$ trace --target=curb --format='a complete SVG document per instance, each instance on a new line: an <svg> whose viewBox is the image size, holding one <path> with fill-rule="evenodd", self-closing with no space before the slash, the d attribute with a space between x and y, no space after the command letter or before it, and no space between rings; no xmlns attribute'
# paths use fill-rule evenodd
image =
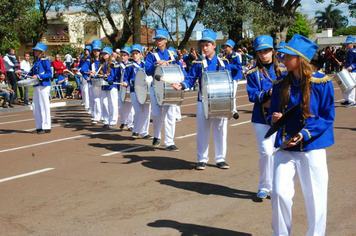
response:
<svg viewBox="0 0 356 236"><path fill-rule="evenodd" d="M0 109L0 114L3 113L8 113L18 111L24 111L33 110L33 106L31 105L27 106L25 106L13 108L4 108ZM76 100L78 101L59 102L56 102L50 103L50 108L62 107L65 106L70 105L74 105L81 104L81 100Z"/></svg>

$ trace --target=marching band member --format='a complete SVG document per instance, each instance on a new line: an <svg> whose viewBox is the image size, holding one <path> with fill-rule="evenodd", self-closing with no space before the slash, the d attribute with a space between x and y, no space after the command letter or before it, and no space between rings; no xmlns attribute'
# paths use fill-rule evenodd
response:
<svg viewBox="0 0 356 236"><path fill-rule="evenodd" d="M133 59L132 66L127 67L125 73L124 80L125 78L125 83L130 85L130 92L131 102L135 112L134 117L134 127L132 133L132 138L138 138L139 133L143 139L154 139L149 133L149 129L150 115L151 104L147 103L142 105L138 102L135 90L135 77L137 72L140 68L144 68L145 64L141 59L142 55L142 46L138 44L134 44L131 48L132 59Z"/></svg>
<svg viewBox="0 0 356 236"><path fill-rule="evenodd" d="M272 227L276 235L290 235L292 224L292 199L294 195L295 175L298 174L305 201L308 220L309 229L306 235L325 235L327 207L328 174L325 148L334 144L333 125L335 116L334 97L334 91L331 79L324 74L314 71L310 62L318 47L317 45L301 35L295 34L286 46L279 51L285 55L283 61L288 71L288 75L276 79L273 89L270 110L272 114L270 118L273 124L281 117L283 112L287 111L295 105L301 106L296 113L277 133L275 147L280 147L285 140L292 139L285 149L276 152L274 156L274 173L272 197Z"/></svg>
<svg viewBox="0 0 356 236"><path fill-rule="evenodd" d="M98 72L99 76L102 76L105 80L109 82L109 86L102 86L102 114L104 121L103 127L105 128L109 127L113 127L117 125L118 117L118 94L117 85L113 83L118 81L117 76L117 71L119 70L119 66L117 62L111 57L112 53L112 48L108 47L104 47L101 53L100 67L103 68Z"/></svg>
<svg viewBox="0 0 356 236"><path fill-rule="evenodd" d="M90 84L89 88L90 108L93 117L92 124L96 124L100 121L102 117L102 113L101 104L102 104L101 97L101 87L96 87L91 84ZM99 40L95 40L93 41L92 50L92 54L90 60L90 80L92 80L98 78L97 74L99 71L100 59L100 55L102 42Z"/></svg>
<svg viewBox="0 0 356 236"><path fill-rule="evenodd" d="M134 126L133 121L134 123L134 110L131 102L129 101L122 102L121 97L120 95L119 101L121 121L121 124L119 128L122 130L127 129L128 131L132 131ZM125 46L120 52L122 62L121 60L120 66L121 68L121 75L120 82L124 82L125 70L126 72L127 67L133 66L133 65L130 61L129 63L129 59L131 52L131 47L127 46ZM128 85L126 87L130 85L128 83ZM120 88L121 90L121 85Z"/></svg>
<svg viewBox="0 0 356 236"><path fill-rule="evenodd" d="M260 35L253 41L256 54L256 63L255 67L247 72L247 90L249 98L249 101L254 103L254 106L251 120L253 124L256 136L258 149L260 156L259 160L260 180L257 196L262 199L267 197L268 192L271 192L272 188L273 170L273 159L272 155L274 148L275 134L265 139L264 136L270 127L267 120L273 83L276 77L280 75L282 69L279 66L276 55L273 49L273 37L266 35Z"/></svg>
<svg viewBox="0 0 356 236"><path fill-rule="evenodd" d="M81 74L81 77L80 82L81 80L80 87L82 88L80 88L82 95L82 102L86 110L89 110L89 84L87 78L88 80L89 75L84 73L89 71L90 63L90 54L92 49L93 48L89 45L85 47L83 56L80 60L78 67L74 68Z"/></svg>
<svg viewBox="0 0 356 236"><path fill-rule="evenodd" d="M229 39L221 46L223 46L225 57L229 62L230 66L232 81L233 79L234 91L233 109L233 113L232 117L237 120L239 117L236 107L236 97L238 85L238 80L239 80L243 79L242 72L241 59L241 55L233 51L234 45L235 47L235 43L233 40Z"/></svg>
<svg viewBox="0 0 356 236"><path fill-rule="evenodd" d="M50 95L52 73L50 61L45 55L45 52L47 48L45 44L38 42L33 49L35 58L34 64L29 74L33 76L31 78L39 80L39 84L33 86L33 110L35 122L36 130L37 134L51 133L51 124L50 103L49 99Z"/></svg>
<svg viewBox="0 0 356 236"><path fill-rule="evenodd" d="M350 36L348 36L345 43L347 51L346 60L344 65L346 69L350 72L353 78L355 78L356 76L356 49L354 49L355 38ZM346 92L342 92L343 98L346 100L341 104L346 106L347 107L355 107L355 87L351 90ZM339 62L340 66L342 65L342 62Z"/></svg>
<svg viewBox="0 0 356 236"><path fill-rule="evenodd" d="M185 89L192 87L197 79L199 79L199 87L200 91L198 95L197 112L196 116L197 118L197 150L198 162L196 166L196 170L204 170L209 160L209 150L210 130L212 126L214 143L215 149L215 157L214 159L218 167L222 169L228 169L229 165L225 162L227 145L227 118L214 117L207 120L205 119L201 95L202 87L202 73L209 71L213 72L218 71L229 70L229 65L227 60L223 58L218 58L215 53L216 43L216 38L217 36L215 32L211 30L204 30L202 33L202 39L199 41L203 52L205 54L205 58L201 58L193 62L193 65L182 83L173 83L173 87L177 90Z"/></svg>
<svg viewBox="0 0 356 236"><path fill-rule="evenodd" d="M160 146L161 134L162 127L164 119L165 127L165 149L169 151L179 151L179 149L175 146L174 139L176 121L175 118L175 104L164 104L163 106L159 106L156 99L153 84L151 87L150 96L152 107L152 112L154 132L153 146L157 147ZM174 60L174 56L167 50L166 46L168 38L168 30L161 28L155 30L155 43L157 47L153 52L149 52L146 59L145 64L145 70L147 75L154 77L155 66L167 66L170 64L169 60L173 64L180 64Z"/></svg>

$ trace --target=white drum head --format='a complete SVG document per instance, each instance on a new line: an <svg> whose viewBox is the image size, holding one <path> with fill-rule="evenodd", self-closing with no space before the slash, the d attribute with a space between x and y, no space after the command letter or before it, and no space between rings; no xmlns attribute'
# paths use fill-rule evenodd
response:
<svg viewBox="0 0 356 236"><path fill-rule="evenodd" d="M201 89L202 99L204 115L206 119L209 119L209 96L208 89L209 83L208 85L207 77L205 73L203 73Z"/></svg>
<svg viewBox="0 0 356 236"><path fill-rule="evenodd" d="M39 83L37 79L23 79L25 80L21 80L17 82L18 87L26 87L36 85Z"/></svg>
<svg viewBox="0 0 356 236"><path fill-rule="evenodd" d="M145 70L141 68L142 69L139 69L137 73L136 72L134 87L135 85L135 91L138 102L142 105L146 103L149 92L149 88L148 77L145 72Z"/></svg>

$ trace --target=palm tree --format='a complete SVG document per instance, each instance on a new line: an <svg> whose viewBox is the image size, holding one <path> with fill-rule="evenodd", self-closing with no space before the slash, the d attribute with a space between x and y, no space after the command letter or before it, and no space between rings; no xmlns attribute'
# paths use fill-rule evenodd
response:
<svg viewBox="0 0 356 236"><path fill-rule="evenodd" d="M345 28L348 24L348 18L343 15L341 10L334 8L334 4L329 4L325 9L325 11L319 11L321 10L316 11L316 17L315 15L316 21L317 26L318 24L318 28L332 28L335 30L342 28Z"/></svg>

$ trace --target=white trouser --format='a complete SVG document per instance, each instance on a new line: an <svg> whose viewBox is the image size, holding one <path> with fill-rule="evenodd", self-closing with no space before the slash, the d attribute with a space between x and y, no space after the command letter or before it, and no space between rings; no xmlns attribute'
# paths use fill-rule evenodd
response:
<svg viewBox="0 0 356 236"><path fill-rule="evenodd" d="M166 147L173 145L174 145L174 141L175 129L176 122L175 118L176 112L176 105L172 104L167 105L159 106L156 99L154 90L152 86L151 87L150 92L150 96L152 108L152 113L154 132L154 137L160 139L161 139L161 133L163 122L164 119L165 131L165 138L164 143ZM163 110L163 115L162 113Z"/></svg>
<svg viewBox="0 0 356 236"><path fill-rule="evenodd" d="M134 123L134 110L131 101L127 101L123 102L121 101L120 92L121 91L118 91L119 101L119 110L121 118L120 121L121 124L126 124L127 126L127 128L133 128L134 126L133 121Z"/></svg>
<svg viewBox="0 0 356 236"><path fill-rule="evenodd" d="M102 117L102 113L101 109L102 107L102 92L101 87L90 86L91 94L90 94L92 101L92 105L90 108L92 112L93 120L96 121L100 121Z"/></svg>
<svg viewBox="0 0 356 236"><path fill-rule="evenodd" d="M349 102L351 103L355 103L355 88L353 88L353 89L347 92L342 92L343 98L346 99L344 100ZM350 71L351 76L354 78L356 77L356 73L355 72L351 73Z"/></svg>
<svg viewBox="0 0 356 236"><path fill-rule="evenodd" d="M142 105L138 102L135 92L131 92L130 95L132 104L135 112L134 117L134 124L133 133L138 133L143 137L149 134L149 129L150 115L151 105L150 103L146 103Z"/></svg>
<svg viewBox="0 0 356 236"><path fill-rule="evenodd" d="M233 103L233 112L237 113L235 112L237 112L236 105L236 100L238 85L238 80L233 80L233 87L234 85L233 90L234 88L233 92L234 96Z"/></svg>
<svg viewBox="0 0 356 236"><path fill-rule="evenodd" d="M270 127L269 125L257 123L253 123L255 131L257 142L258 149L260 156L259 160L260 180L258 190L265 190L269 192L272 190L273 172L273 156L272 156L274 149L274 145L275 141L276 133L272 135L266 139L264 137Z"/></svg>
<svg viewBox="0 0 356 236"><path fill-rule="evenodd" d="M215 157L214 159L216 163L225 161L226 157L227 143L227 122L228 124L227 118L214 117L207 120L205 118L203 107L203 103L198 101L197 106L197 150L198 162L203 162L207 163L209 160L209 152L210 130L212 126L214 144L215 152Z"/></svg>
<svg viewBox="0 0 356 236"><path fill-rule="evenodd" d="M87 80L83 79L81 81L81 86L80 84L82 96L82 101L84 104L85 109L89 109L89 82L88 84Z"/></svg>
<svg viewBox="0 0 356 236"><path fill-rule="evenodd" d="M102 90L102 102L103 106L102 111L102 115L104 120L104 124L116 126L118 121L118 92L116 87L113 88L109 90Z"/></svg>
<svg viewBox="0 0 356 236"><path fill-rule="evenodd" d="M51 122L50 105L50 101L49 99L51 87L49 86L36 86L34 87L33 88L33 111L36 129L51 129Z"/></svg>
<svg viewBox="0 0 356 236"><path fill-rule="evenodd" d="M181 109L179 105L177 105L175 111L176 109L176 118L177 120L181 120L182 116L181 115Z"/></svg>
<svg viewBox="0 0 356 236"><path fill-rule="evenodd" d="M274 157L274 170L273 189L271 197L272 201L272 227L275 236L286 235L290 235L292 224L292 207L293 203L292 199L295 191L294 187L296 174L297 171L305 201L309 229L306 236L321 236L325 235L327 207L327 198L328 176L326 157L326 153L325 149L318 149L304 152L278 151Z"/></svg>

